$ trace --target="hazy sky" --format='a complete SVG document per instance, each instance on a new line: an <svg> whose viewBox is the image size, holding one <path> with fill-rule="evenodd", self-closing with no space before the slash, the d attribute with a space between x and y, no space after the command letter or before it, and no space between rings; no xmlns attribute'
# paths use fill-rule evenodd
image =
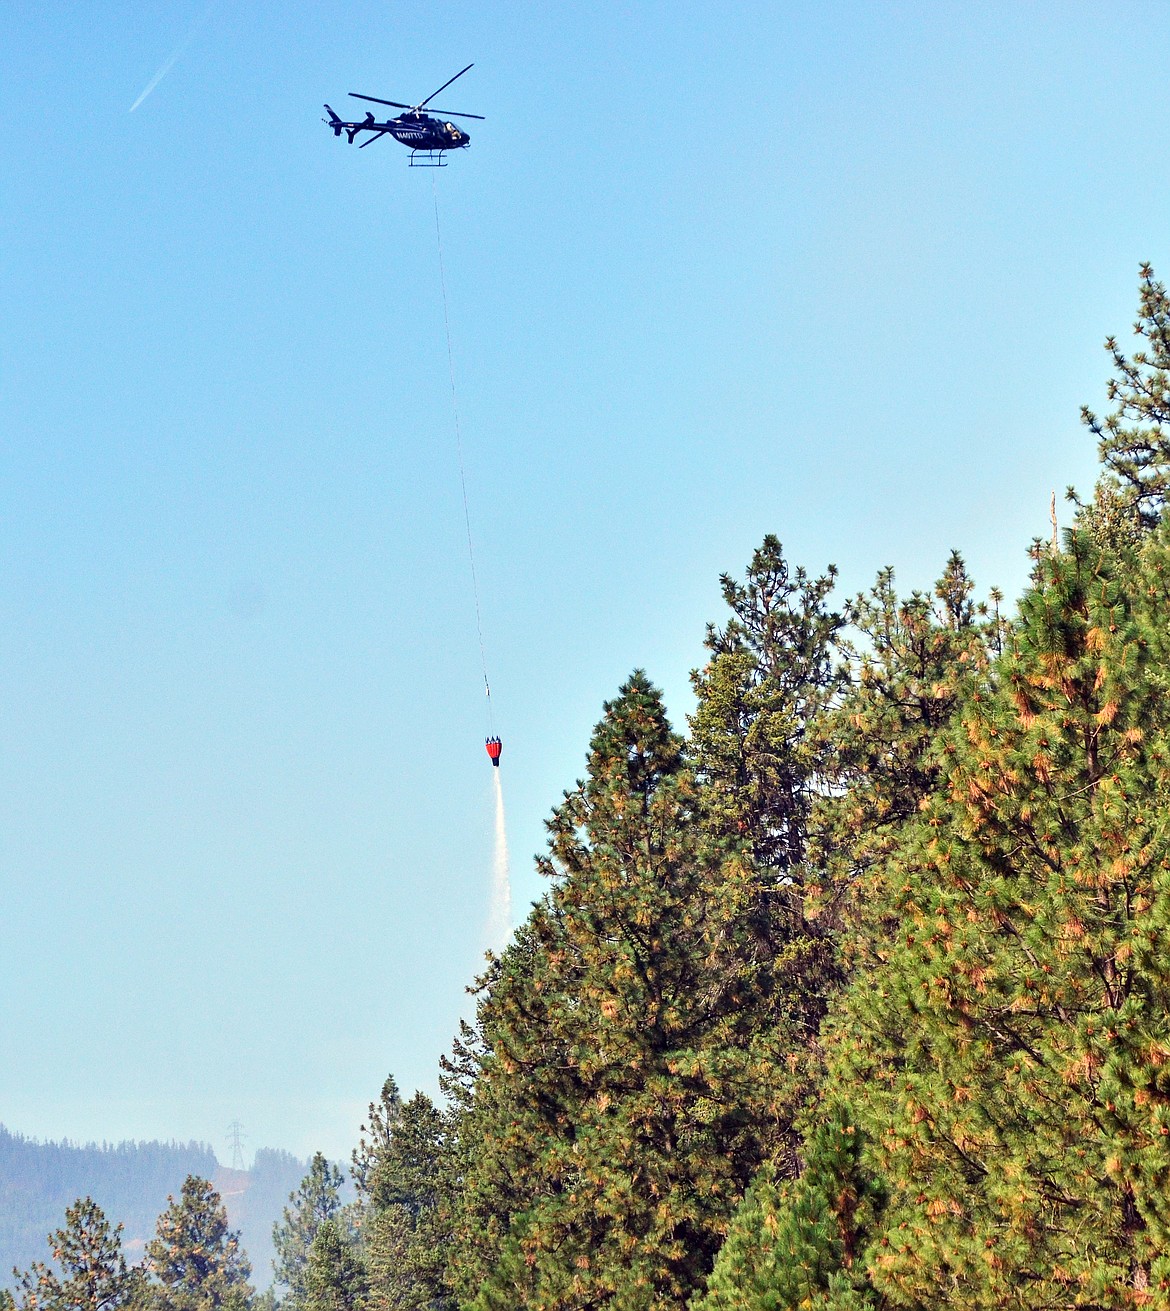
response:
<svg viewBox="0 0 1170 1311"><path fill-rule="evenodd" d="M1170 33L1164 4L550 4L24 3L0 7L0 690L0 1122L38 1137L202 1137L226 1157L225 1126L238 1116L257 1145L345 1155L386 1072L431 1092L484 947L491 860L491 777L449 392L431 189L437 183L473 528L519 913L540 888L531 863L549 810L578 774L601 704L635 665L649 669L681 723L706 620L720 618L718 573L739 570L769 530L810 570L835 560L850 591L892 563L904 587L929 585L952 547L964 549L980 583L1017 595L1053 489L1092 483L1095 456L1077 407L1103 404L1106 333L1129 339L1141 259L1170 274L1165 83ZM321 103L353 109L347 90L412 102L475 60L440 106L482 113L470 146L439 173L407 169L407 152L388 138L359 153L324 130Z"/></svg>

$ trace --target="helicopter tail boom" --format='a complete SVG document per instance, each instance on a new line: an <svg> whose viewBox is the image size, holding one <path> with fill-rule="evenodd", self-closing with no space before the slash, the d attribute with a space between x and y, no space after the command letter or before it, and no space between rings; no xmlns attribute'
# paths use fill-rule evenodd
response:
<svg viewBox="0 0 1170 1311"><path fill-rule="evenodd" d="M343 131L348 141L352 145L358 133L363 130L376 130L374 114L368 111L365 118L361 123L342 120L329 105L325 103L324 107L329 114L329 118L321 120L332 130L335 137L340 137Z"/></svg>

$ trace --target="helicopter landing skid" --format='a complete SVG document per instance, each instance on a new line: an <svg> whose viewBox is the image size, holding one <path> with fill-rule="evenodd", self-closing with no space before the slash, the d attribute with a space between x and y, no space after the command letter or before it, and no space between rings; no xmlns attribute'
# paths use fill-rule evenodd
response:
<svg viewBox="0 0 1170 1311"><path fill-rule="evenodd" d="M445 167L447 163L442 152L438 151L422 151L412 150L409 162L410 167Z"/></svg>

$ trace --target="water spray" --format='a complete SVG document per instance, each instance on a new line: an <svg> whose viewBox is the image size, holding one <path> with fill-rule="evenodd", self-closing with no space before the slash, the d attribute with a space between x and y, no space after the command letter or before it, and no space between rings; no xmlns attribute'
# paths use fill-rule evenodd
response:
<svg viewBox="0 0 1170 1311"><path fill-rule="evenodd" d="M511 898L509 856L501 775L498 770L492 769L495 805L494 852L491 894L487 933L489 947L498 953L506 945L511 933Z"/></svg>

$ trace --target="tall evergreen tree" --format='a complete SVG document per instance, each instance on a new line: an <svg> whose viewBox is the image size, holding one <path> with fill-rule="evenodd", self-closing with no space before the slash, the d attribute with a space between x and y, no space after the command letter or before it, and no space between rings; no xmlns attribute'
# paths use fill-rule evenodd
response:
<svg viewBox="0 0 1170 1311"><path fill-rule="evenodd" d="M342 1172L318 1151L311 1160L310 1169L295 1192L291 1193L281 1219L273 1227L273 1244L275 1251L273 1266L276 1281L288 1291L283 1300L294 1308L302 1307L306 1292L305 1282L309 1252L322 1225L336 1217L341 1209L340 1190L343 1180Z"/></svg>
<svg viewBox="0 0 1170 1311"><path fill-rule="evenodd" d="M846 672L836 654L844 618L827 605L837 576L834 567L817 579L789 566L778 538L768 535L752 557L742 583L725 574L720 584L731 615L723 627L709 624L706 639L711 658L691 679L699 702L691 720L690 750L699 787L701 822L706 830L737 851L750 871L754 895L741 909L740 958L732 970L752 969L767 979L774 1013L762 1022L771 1029L779 1062L774 1075L785 1172L796 1169L797 1137L792 1127L815 1082L815 1041L828 999L839 975L826 922L814 923L807 912L809 822L828 762L822 722L846 685Z"/></svg>
<svg viewBox="0 0 1170 1311"><path fill-rule="evenodd" d="M1170 1287L1170 1096L1164 1072L1170 1047L1170 850L1166 712L1149 659L1166 626L1166 573L1151 550L1134 593L1122 588L1116 563L1081 531L1039 562L1037 586L1025 597L1009 652L972 693L940 746L946 786L932 797L892 854L884 884L885 920L898 928L856 977L832 1029L832 1075L852 1100L891 1196L879 1235L867 1253L868 1273L894 1305L1014 1308L1167 1306Z"/></svg>
<svg viewBox="0 0 1170 1311"><path fill-rule="evenodd" d="M1170 298L1163 283L1155 280L1152 268L1147 263L1141 267L1139 316L1133 330L1143 341L1142 348L1127 357L1112 336L1105 341L1115 370L1108 384L1108 398L1115 408L1102 420L1085 406L1082 419L1098 439L1100 456L1106 471L1106 480L1094 501L1088 521L1097 526L1113 524L1126 512L1144 529L1156 527L1170 491Z"/></svg>
<svg viewBox="0 0 1170 1311"><path fill-rule="evenodd" d="M655 688L637 671L607 707L591 741L588 773L549 821L550 855L540 863L553 884L511 951L491 970L480 1008L471 1110L460 1122L461 1191L473 1199L503 1188L514 1200L495 1233L455 1223L454 1271L460 1300L482 1308L678 1307L703 1283L730 1214L776 1133L782 1100L771 975L749 959L746 913L759 892L747 864L699 824L699 794Z"/></svg>
<svg viewBox="0 0 1170 1311"><path fill-rule="evenodd" d="M122 1225L111 1227L102 1209L87 1196L66 1209L65 1225L47 1237L55 1268L37 1261L23 1274L14 1270L23 1311L117 1311L134 1306L141 1297L142 1273L138 1268L128 1268L121 1247Z"/></svg>
<svg viewBox="0 0 1170 1311"><path fill-rule="evenodd" d="M378 1101L368 1103L367 1119L359 1130L359 1143L352 1153L351 1172L360 1200L366 1200L370 1191L372 1173L380 1157L388 1150L393 1127L399 1116L402 1104L398 1087L393 1075L388 1075L383 1084Z"/></svg>
<svg viewBox="0 0 1170 1311"><path fill-rule="evenodd" d="M802 568L791 569L776 536L768 535L753 554L743 583L725 574L720 587L732 616L723 627L708 625L706 644L711 654L707 664L691 676L699 704L691 720L690 749L696 772L702 783L704 812L707 824L748 851L758 871L775 887L791 886L804 858L809 813L823 759L814 725L844 684L844 674L834 659L834 644L845 620L826 606L836 578L835 567L814 580Z"/></svg>
<svg viewBox="0 0 1170 1311"><path fill-rule="evenodd" d="M438 1307L446 1303L449 1291L446 1278L448 1208L444 1204L447 1121L427 1095L419 1092L399 1107L369 1175L369 1201L366 1237L370 1274L370 1299L375 1311L395 1311L399 1308Z"/></svg>
<svg viewBox="0 0 1170 1311"><path fill-rule="evenodd" d="M544 991L529 986L542 951L533 923L545 912L540 906L517 929L499 957L490 957L487 971L476 981L476 1023L461 1022L450 1057L442 1059L442 1087L451 1108L452 1125L444 1152L444 1225L451 1238L446 1274L461 1306L470 1301L497 1265L513 1217L525 1209L532 1194L542 1142L540 1119L531 1102L535 1087L521 1076L521 1068L494 1035L503 1029L500 1014L522 998L528 1027L533 1034L544 1028L540 1065L530 1059L529 1066L567 1073L568 1066L562 1038L543 1020ZM396 1243L407 1241L409 1232L402 1217L387 1212L378 1258L393 1263ZM549 1112L552 1103L546 1094L542 1106ZM375 1274L375 1291L386 1285Z"/></svg>
<svg viewBox="0 0 1170 1311"><path fill-rule="evenodd" d="M189 1175L183 1185L179 1199L169 1198L169 1205L159 1217L155 1237L146 1245L147 1265L153 1279L151 1305L157 1311L245 1311L253 1291L248 1281L252 1269L239 1244L238 1233L231 1231L221 1197L208 1180Z"/></svg>

